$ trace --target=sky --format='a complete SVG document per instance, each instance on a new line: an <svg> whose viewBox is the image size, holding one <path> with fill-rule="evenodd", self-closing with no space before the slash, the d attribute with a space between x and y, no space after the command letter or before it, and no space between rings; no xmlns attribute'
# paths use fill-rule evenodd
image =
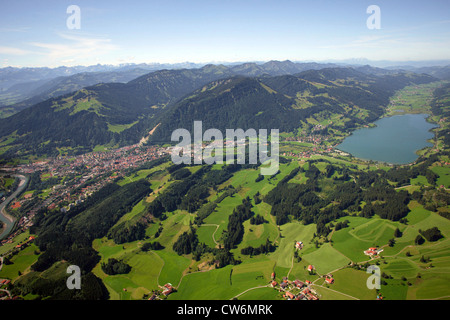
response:
<svg viewBox="0 0 450 320"><path fill-rule="evenodd" d="M42 0L1 0L0 5L0 67L49 67L102 64L145 63L177 63L182 62L209 63L281 60L302 61L321 61L355 59L406 61L439 60L450 59L450 0L307 0L186 0L109 1L101 0ZM78 6L80 14L68 9L72 5ZM379 11L367 10L372 4L378 7Z"/></svg>

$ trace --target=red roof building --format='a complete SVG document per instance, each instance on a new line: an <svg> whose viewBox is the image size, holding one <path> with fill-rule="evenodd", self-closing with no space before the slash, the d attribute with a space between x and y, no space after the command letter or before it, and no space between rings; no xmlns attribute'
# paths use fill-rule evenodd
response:
<svg viewBox="0 0 450 320"><path fill-rule="evenodd" d="M330 284L333 284L334 283L334 279L331 277L326 277L325 281Z"/></svg>

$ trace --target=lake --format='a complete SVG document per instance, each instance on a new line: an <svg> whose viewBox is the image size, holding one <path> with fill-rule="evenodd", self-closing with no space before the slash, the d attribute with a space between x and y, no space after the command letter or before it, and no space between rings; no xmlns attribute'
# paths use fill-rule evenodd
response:
<svg viewBox="0 0 450 320"><path fill-rule="evenodd" d="M407 164L415 161L418 157L416 151L433 145L426 140L434 138L434 133L429 130L439 126L426 121L428 114L404 114L383 118L375 122L376 127L372 128L364 128L356 130L353 134L344 139L343 143L335 147L340 150L351 154L355 157L367 160L371 160L395 164Z"/></svg>

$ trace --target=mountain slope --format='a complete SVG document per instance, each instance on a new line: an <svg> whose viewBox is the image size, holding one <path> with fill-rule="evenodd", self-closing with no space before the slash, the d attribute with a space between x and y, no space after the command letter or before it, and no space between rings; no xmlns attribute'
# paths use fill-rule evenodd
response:
<svg viewBox="0 0 450 320"><path fill-rule="evenodd" d="M113 83L99 84L39 103L8 118L0 120L0 151L4 157L32 154L43 155L56 155L62 152L73 153L90 151L98 145L121 146L136 143L158 124L160 124L151 137L150 142L170 142L171 132L178 128L191 129L194 120L204 120L204 128L216 128L222 130L229 128L264 128L290 132L307 125L310 117L320 121L339 115L343 120L341 130L350 130L358 124L366 124L375 120L382 115L391 95L398 89L410 84L431 82L437 80L429 76L403 73L378 77L359 72L350 68L329 68L305 71L294 75L270 76L265 74L259 78L238 76L227 67L220 65L208 65L198 69L162 70L144 75L127 83Z"/></svg>
<svg viewBox="0 0 450 320"><path fill-rule="evenodd" d="M114 145L123 145L136 143L149 129L153 123L153 116L161 111L168 104L173 102L203 85L222 76L221 67L216 68L209 66L201 69L163 70L150 73L126 83L113 83L99 84L79 90L75 92L41 102L8 118L0 120L0 144L9 138L6 155L21 154L57 154L57 148L73 148L80 147L79 152L93 149L97 145L109 144Z"/></svg>
<svg viewBox="0 0 450 320"><path fill-rule="evenodd" d="M151 141L168 142L173 129L184 128L191 132L194 120L202 120L204 129L212 128L220 129L224 134L227 128L240 128L244 129L253 128L283 128L287 130L293 130L300 122L299 114L294 112L291 99L282 94L274 92L255 78L236 77L223 80L215 81L194 92L191 96L184 99L174 105L157 120L161 123L151 137Z"/></svg>
<svg viewBox="0 0 450 320"><path fill-rule="evenodd" d="M436 80L432 77L409 74L401 75L391 75L380 77L370 76L349 68L330 68L317 71L308 71L294 76L290 75L256 78L237 77L213 82L194 92L191 96L180 101L158 117L156 122L160 124L150 138L152 143L170 142L171 132L179 128L184 128L192 132L194 121L199 120L203 121L203 130L214 127L224 133L226 128L235 129L240 128L245 130L252 128L278 129L282 132L292 132L308 122L307 118L328 119L336 115L343 116L346 122L343 130L350 130L357 124L366 124L379 118L384 112L384 107L388 105L390 96L397 90L412 83L425 83Z"/></svg>
<svg viewBox="0 0 450 320"><path fill-rule="evenodd" d="M69 76L62 76L44 82L38 81L26 84L20 84L16 85L5 92L0 94L0 106L2 103L2 97L13 97L14 103L3 103L3 105L13 109L14 113L43 101L82 89L82 88L100 83L107 83L114 82L125 83L149 72L144 69L135 69L120 72L115 71L107 72L84 72Z"/></svg>
<svg viewBox="0 0 450 320"><path fill-rule="evenodd" d="M0 118L5 118L19 111L50 98L54 98L80 89L100 83L120 82L124 83L150 72L150 65L138 65L119 68L120 67L110 67L108 71L96 71L97 69L101 70L105 68L100 66L89 71L72 74L78 68L68 68L64 69L58 73L54 70L51 72L37 68L31 70L36 73L37 80L25 83L21 82L4 91L0 91ZM210 64L200 68L203 73L221 74L230 76L233 75L256 76L267 75L271 76L283 74L294 74L304 70L315 69L320 69L325 67L336 66L331 64L305 63L294 63L288 60L283 62L277 61L270 61L264 64L248 63L233 66L215 65ZM0 74L5 73L5 77L14 81L14 76L19 76L21 72L14 70L7 73L7 69L0 69ZM29 75L30 71L23 70L22 73ZM66 76L62 76L61 72L71 74ZM197 69L188 69L184 68L184 71ZM51 78L53 74L56 78ZM42 79L38 77L46 77Z"/></svg>

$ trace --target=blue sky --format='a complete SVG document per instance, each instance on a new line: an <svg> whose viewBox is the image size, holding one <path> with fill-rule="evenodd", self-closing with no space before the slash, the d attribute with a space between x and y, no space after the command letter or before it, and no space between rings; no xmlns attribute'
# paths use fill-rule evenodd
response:
<svg viewBox="0 0 450 320"><path fill-rule="evenodd" d="M180 0L148 1L60 0L34 1L16 0L0 2L0 67L10 66L47 67L82 65L132 63L221 62L266 61L270 60L319 61L364 58L372 60L393 60L397 61L450 59L450 0L409 1L397 0L289 0L220 0ZM80 9L80 29L69 29L65 22L71 15L66 12L68 5L77 5ZM371 15L366 12L369 5L377 5L380 9L380 29L369 29L365 23Z"/></svg>

